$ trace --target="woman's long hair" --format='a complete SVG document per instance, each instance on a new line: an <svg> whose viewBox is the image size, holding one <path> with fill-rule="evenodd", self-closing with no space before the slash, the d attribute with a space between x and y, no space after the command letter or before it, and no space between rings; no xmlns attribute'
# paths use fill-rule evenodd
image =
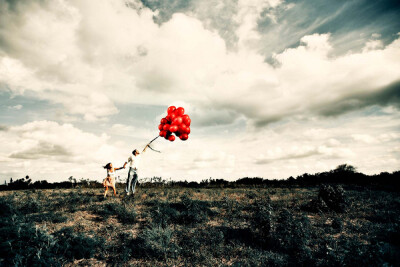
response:
<svg viewBox="0 0 400 267"><path fill-rule="evenodd" d="M108 163L104 166L102 167L105 169L111 169L110 165L112 164L110 163Z"/></svg>

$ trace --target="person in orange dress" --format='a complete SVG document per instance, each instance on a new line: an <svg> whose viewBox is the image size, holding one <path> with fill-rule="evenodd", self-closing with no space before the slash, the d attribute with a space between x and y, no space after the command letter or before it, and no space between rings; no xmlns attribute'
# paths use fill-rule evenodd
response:
<svg viewBox="0 0 400 267"><path fill-rule="evenodd" d="M116 189L115 184L116 180L115 173L117 170L123 169L125 168L125 164L123 167L117 168L113 168L112 163L109 163L102 167L105 168L107 171L107 176L104 180L103 182L103 186L107 189L105 189L104 197L106 197L108 192L108 187L110 187L113 189L114 195L115 197L116 195Z"/></svg>

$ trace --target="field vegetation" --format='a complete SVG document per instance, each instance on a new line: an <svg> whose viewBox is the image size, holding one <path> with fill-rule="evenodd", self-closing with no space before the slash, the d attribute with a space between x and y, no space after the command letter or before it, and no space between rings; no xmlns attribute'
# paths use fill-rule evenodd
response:
<svg viewBox="0 0 400 267"><path fill-rule="evenodd" d="M124 196L123 190L119 188L117 197L102 198L102 188L32 189L0 192L0 266L65 266L90 265L103 266L107 265L124 266L136 265L145 266L289 266L299 265L316 266L400 266L400 201L399 192L356 185L325 184L308 186L290 185L281 187L252 186L232 188L223 187L195 188L162 185L149 187L141 184L134 198Z"/></svg>

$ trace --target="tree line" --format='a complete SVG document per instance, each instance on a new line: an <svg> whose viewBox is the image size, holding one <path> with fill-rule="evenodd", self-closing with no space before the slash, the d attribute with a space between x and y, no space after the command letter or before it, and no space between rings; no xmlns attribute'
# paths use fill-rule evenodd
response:
<svg viewBox="0 0 400 267"><path fill-rule="evenodd" d="M272 187L315 186L328 183L337 184L367 186L374 186L393 191L400 191L400 171L395 171L391 173L387 172L381 172L380 174L368 175L358 172L354 166L346 164L342 164L332 170L313 174L305 173L296 177L290 177L286 179L267 179L259 177L244 177L234 181L228 181L224 179L217 179L213 178L205 179L200 182L190 181L180 181L166 180L159 177L146 178L139 180L140 186L145 187L178 187L201 188L213 188L217 187L224 188L247 187ZM0 186L0 190L42 189L71 188L79 187L82 188L101 188L102 184L98 181L81 178L79 181L71 176L68 181L56 182L51 183L45 180L40 180L33 182L29 176L15 180L11 178L9 183ZM124 187L123 183L119 183L119 187Z"/></svg>

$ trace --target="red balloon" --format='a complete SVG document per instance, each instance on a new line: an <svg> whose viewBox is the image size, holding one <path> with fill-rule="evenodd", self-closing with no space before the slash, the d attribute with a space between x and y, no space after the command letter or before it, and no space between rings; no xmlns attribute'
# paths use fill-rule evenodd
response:
<svg viewBox="0 0 400 267"><path fill-rule="evenodd" d="M187 125L188 126L190 126L191 122L191 120L189 116L187 115L185 115L183 119L183 123ZM186 116L188 117L185 117Z"/></svg>
<svg viewBox="0 0 400 267"><path fill-rule="evenodd" d="M184 108L180 107L176 109L176 112L177 116L182 116L184 113Z"/></svg>
<svg viewBox="0 0 400 267"><path fill-rule="evenodd" d="M179 125L179 131L183 133L186 133L187 129L187 126L186 125L182 123L182 124Z"/></svg>
<svg viewBox="0 0 400 267"><path fill-rule="evenodd" d="M182 106L177 108L174 106L169 106L167 110L168 115L161 119L158 129L160 130L159 135L170 141L174 141L178 136L182 140L187 140L191 131L190 126L191 120L188 114L184 114L185 110Z"/></svg>
<svg viewBox="0 0 400 267"><path fill-rule="evenodd" d="M169 131L171 131L173 133L177 131L178 131L178 126L176 125L171 125L169 129Z"/></svg>
<svg viewBox="0 0 400 267"><path fill-rule="evenodd" d="M172 125L180 125L182 122L182 118L181 117L177 117L173 120Z"/></svg>
<svg viewBox="0 0 400 267"><path fill-rule="evenodd" d="M179 136L180 139L184 141L188 139L188 134L184 134L186 133L182 134Z"/></svg>
<svg viewBox="0 0 400 267"><path fill-rule="evenodd" d="M169 124L165 124L163 127L163 130L168 131L169 131L170 125Z"/></svg>
<svg viewBox="0 0 400 267"><path fill-rule="evenodd" d="M171 106L167 109L167 113L170 114L176 110L176 107L175 106Z"/></svg>

